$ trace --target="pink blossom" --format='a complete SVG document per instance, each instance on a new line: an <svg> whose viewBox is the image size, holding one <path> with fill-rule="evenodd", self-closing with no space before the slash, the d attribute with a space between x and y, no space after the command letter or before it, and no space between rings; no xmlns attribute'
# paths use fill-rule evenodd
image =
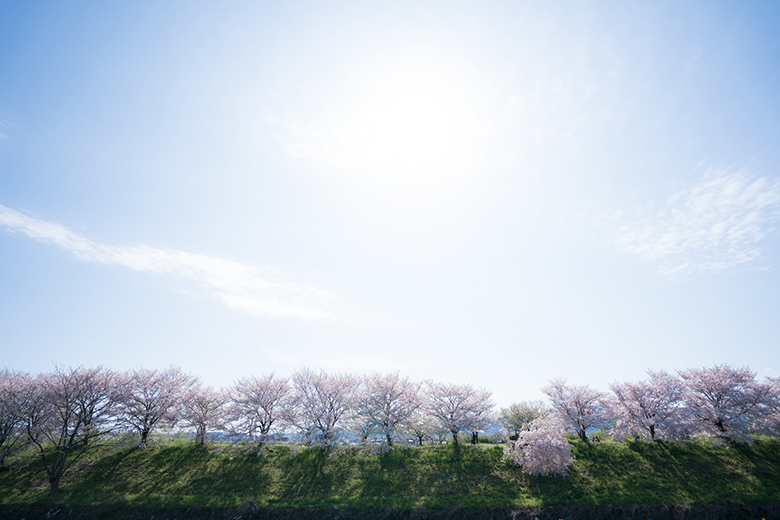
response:
<svg viewBox="0 0 780 520"><path fill-rule="evenodd" d="M587 429L602 425L608 417L603 402L606 398L606 394L600 391L591 388L587 385L581 386L567 385L565 379L556 379L541 390L549 396L553 406L557 411L565 427L573 429L583 442L588 442Z"/></svg>
<svg viewBox="0 0 780 520"><path fill-rule="evenodd" d="M558 475L565 476L573 459L570 450L570 444L563 435L563 423L557 415L552 414L535 420L529 424L529 429L520 432L516 441L509 441L504 449L504 459L511 458L515 464L521 466L524 473L540 476Z"/></svg>
<svg viewBox="0 0 780 520"><path fill-rule="evenodd" d="M686 438L690 429L690 421L683 404L685 389L681 380L663 371L659 372L647 371L651 379L634 383L614 383L609 386L615 395L608 405L610 415L616 420L611 432L614 438L622 438L627 435L652 440L661 438L670 439Z"/></svg>
<svg viewBox="0 0 780 520"><path fill-rule="evenodd" d="M685 384L685 402L695 421L697 433L722 437L745 442L751 442L751 433L759 433L774 434L771 421L766 420L774 413L771 406L774 385L755 381L755 374L746 367L734 368L729 365L720 365L709 368L691 369L679 372Z"/></svg>

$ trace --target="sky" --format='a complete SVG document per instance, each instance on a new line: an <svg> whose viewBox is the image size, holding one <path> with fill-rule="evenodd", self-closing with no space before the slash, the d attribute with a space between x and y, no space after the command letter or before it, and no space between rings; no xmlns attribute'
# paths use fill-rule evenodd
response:
<svg viewBox="0 0 780 520"><path fill-rule="evenodd" d="M0 366L36 373L58 366L104 366L119 370L177 365L219 388L241 377L308 368L359 374L398 372L414 379L469 384L491 390L498 405L544 397L540 389L556 377L606 390L611 382L641 380L649 369L671 371L721 364L750 367L760 377L780 377L780 32L780 5L766 2L230 2L0 2Z"/></svg>

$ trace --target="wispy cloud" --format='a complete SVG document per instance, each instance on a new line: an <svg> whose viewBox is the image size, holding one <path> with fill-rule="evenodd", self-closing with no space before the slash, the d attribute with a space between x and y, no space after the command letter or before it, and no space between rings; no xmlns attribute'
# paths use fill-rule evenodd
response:
<svg viewBox="0 0 780 520"><path fill-rule="evenodd" d="M83 260L96 263L122 266L137 271L171 275L183 280L195 282L208 293L229 307L263 317L287 317L309 319L324 319L332 317L326 306L336 298L326 291L284 280L277 270L257 267L231 260L180 251L161 249L142 244L122 245L109 245L96 242L59 224L31 217L0 205L0 227L12 232L21 233L36 240L64 248Z"/></svg>
<svg viewBox="0 0 780 520"><path fill-rule="evenodd" d="M662 274L681 274L711 271L720 271L739 265L756 264L764 250L762 244L773 231L780 218L780 181L753 175L743 169L736 172L708 171L696 185L677 192L655 211L646 211L617 229L614 238L627 252L639 255L657 263Z"/></svg>

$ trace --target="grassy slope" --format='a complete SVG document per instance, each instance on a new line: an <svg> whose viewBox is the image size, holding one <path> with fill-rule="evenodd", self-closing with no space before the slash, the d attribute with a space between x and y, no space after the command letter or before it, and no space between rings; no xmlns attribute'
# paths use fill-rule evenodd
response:
<svg viewBox="0 0 780 520"><path fill-rule="evenodd" d="M337 448L331 453L315 448L269 447L261 454L176 443L146 451L128 448L95 457L63 480L61 501L73 504L100 504L125 499L131 503L154 505L236 505L250 499L260 506L283 507L462 507L566 505L677 504L767 504L780 502L780 440L761 440L752 445L718 446L697 442L686 445L641 442L586 444L574 442L573 453L576 460L567 479L527 476L516 467L503 463L501 446L465 446L456 452L449 446L402 449L378 455L359 448ZM13 469L0 473L0 503L29 503L46 501L46 481L33 458L25 468L19 458L9 461Z"/></svg>

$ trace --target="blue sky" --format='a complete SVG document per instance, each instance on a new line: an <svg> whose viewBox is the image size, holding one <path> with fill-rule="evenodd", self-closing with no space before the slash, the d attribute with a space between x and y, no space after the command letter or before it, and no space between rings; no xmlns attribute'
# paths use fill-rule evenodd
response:
<svg viewBox="0 0 780 520"><path fill-rule="evenodd" d="M4 366L37 373L58 365L105 365L116 369L177 364L219 387L242 376L310 367L359 373L397 370L416 379L471 383L494 391L498 404L541 397L540 388L555 376L605 389L610 382L640 379L648 368L672 370L724 363L749 366L762 375L780 376L778 297L780 198L780 8L771 3L655 2L372 2L235 2L228 6L194 2L63 2L48 4L0 3L0 343Z"/></svg>

